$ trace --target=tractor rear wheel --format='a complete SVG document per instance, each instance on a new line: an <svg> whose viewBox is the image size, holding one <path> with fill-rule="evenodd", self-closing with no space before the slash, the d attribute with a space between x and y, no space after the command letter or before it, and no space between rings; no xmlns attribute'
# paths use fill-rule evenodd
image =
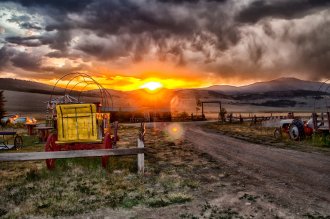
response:
<svg viewBox="0 0 330 219"><path fill-rule="evenodd" d="M304 139L305 135L304 130L304 125L302 121L297 119L296 119L292 121L289 127L289 134L291 139L296 141Z"/></svg>
<svg viewBox="0 0 330 219"><path fill-rule="evenodd" d="M57 139L57 135L55 134L50 134L48 137L45 147L45 151L47 152L58 151L58 148L55 142ZM46 159L46 164L48 169L54 169L55 167L56 159Z"/></svg>

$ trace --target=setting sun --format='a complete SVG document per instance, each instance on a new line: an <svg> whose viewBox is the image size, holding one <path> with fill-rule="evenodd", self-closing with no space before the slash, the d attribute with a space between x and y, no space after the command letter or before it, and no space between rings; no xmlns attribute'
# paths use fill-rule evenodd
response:
<svg viewBox="0 0 330 219"><path fill-rule="evenodd" d="M157 82L148 82L141 86L141 88L147 89L153 91L157 89L162 88L163 86L161 83Z"/></svg>

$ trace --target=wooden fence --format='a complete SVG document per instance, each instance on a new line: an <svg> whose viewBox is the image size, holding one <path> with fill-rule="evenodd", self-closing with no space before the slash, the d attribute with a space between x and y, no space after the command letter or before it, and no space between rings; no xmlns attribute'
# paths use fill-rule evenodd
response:
<svg viewBox="0 0 330 219"><path fill-rule="evenodd" d="M143 141L138 138L138 148L114 149L108 149L86 150L79 150L65 151L43 152L37 152L15 153L0 153L0 161L28 161L35 160L56 159L66 158L89 157L113 156L137 155L138 169L139 173L144 173L144 154L145 150Z"/></svg>

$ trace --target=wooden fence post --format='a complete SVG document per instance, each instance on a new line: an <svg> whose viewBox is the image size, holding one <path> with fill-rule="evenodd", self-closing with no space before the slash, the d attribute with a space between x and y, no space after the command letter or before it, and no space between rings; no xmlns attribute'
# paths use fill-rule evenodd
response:
<svg viewBox="0 0 330 219"><path fill-rule="evenodd" d="M329 132L330 130L330 112L327 112L328 126Z"/></svg>
<svg viewBox="0 0 330 219"><path fill-rule="evenodd" d="M318 128L317 119L317 113L313 112L312 115L314 130L314 132L317 132Z"/></svg>
<svg viewBox="0 0 330 219"><path fill-rule="evenodd" d="M144 148L144 137L146 132L145 123L143 122L141 122L139 134L139 136L137 140L138 148ZM144 153L140 153L137 155L138 159L138 170L139 174L144 174Z"/></svg>
<svg viewBox="0 0 330 219"><path fill-rule="evenodd" d="M144 174L144 153L139 153L137 156L138 162L137 160L138 164L138 170L139 174ZM139 148L144 148L144 142L139 138L137 139L138 147Z"/></svg>

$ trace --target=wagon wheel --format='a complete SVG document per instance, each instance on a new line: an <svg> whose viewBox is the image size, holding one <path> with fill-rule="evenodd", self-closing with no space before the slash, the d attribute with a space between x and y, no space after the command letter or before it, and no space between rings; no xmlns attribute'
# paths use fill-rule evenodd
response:
<svg viewBox="0 0 330 219"><path fill-rule="evenodd" d="M14 139L14 148L16 149L20 149L23 145L23 140L21 136L17 135L16 135Z"/></svg>
<svg viewBox="0 0 330 219"><path fill-rule="evenodd" d="M55 134L50 134L48 138L45 146L45 150L46 152L57 151L58 149L58 148L55 142L57 139L57 135ZM46 159L46 164L48 169L54 169L55 167L55 165L56 159Z"/></svg>
<svg viewBox="0 0 330 219"><path fill-rule="evenodd" d="M112 145L111 138L109 133L105 133L107 134L105 135L103 144L102 149L112 149ZM107 164L108 164L109 156L102 156L101 160L102 164L102 167L105 168L106 168Z"/></svg>

